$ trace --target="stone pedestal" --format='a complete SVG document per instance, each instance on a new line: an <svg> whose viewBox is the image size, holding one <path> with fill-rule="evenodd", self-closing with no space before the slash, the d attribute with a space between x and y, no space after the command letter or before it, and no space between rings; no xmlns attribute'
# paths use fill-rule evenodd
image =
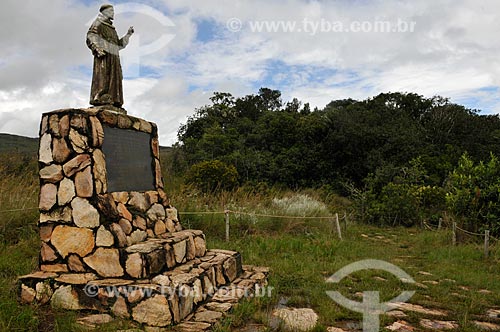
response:
<svg viewBox="0 0 500 332"><path fill-rule="evenodd" d="M218 299L212 307L229 309L221 302L233 303L266 283L267 270L251 267L242 268L240 255L236 252L215 250L207 251L204 233L197 230L183 230L177 214L164 191L160 162L157 126L153 123L100 107L85 109L65 109L43 114L40 129L39 163L40 169L40 215L39 224L41 243L38 271L20 278L20 298L23 303L50 303L55 307L76 310L108 311L116 316L125 317L150 326L162 327L180 322L199 309L201 317L212 319L219 314L206 315L204 306ZM222 294L222 286L229 286L232 292L229 297ZM187 329L193 327L187 322Z"/></svg>

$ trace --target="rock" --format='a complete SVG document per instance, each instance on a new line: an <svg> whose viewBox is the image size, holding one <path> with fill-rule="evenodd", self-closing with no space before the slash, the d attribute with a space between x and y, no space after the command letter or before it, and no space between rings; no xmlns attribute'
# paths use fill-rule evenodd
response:
<svg viewBox="0 0 500 332"><path fill-rule="evenodd" d="M68 146L65 139L63 138L59 138L61 139L54 138L53 143L53 159L58 163L63 163L67 160L71 153L71 151Z"/></svg>
<svg viewBox="0 0 500 332"><path fill-rule="evenodd" d="M88 140L87 136L82 135L77 131L72 128L71 127L69 134L70 141L73 149L75 151L78 153L83 153L89 149Z"/></svg>
<svg viewBox="0 0 500 332"><path fill-rule="evenodd" d="M118 242L118 247L122 248L123 247L127 246L127 239L126 235L120 225L116 223L114 223L110 225L110 228L113 234L115 235Z"/></svg>
<svg viewBox="0 0 500 332"><path fill-rule="evenodd" d="M91 281L96 280L97 276L93 273L67 273L61 275L55 279L56 281L67 284L80 285L85 285Z"/></svg>
<svg viewBox="0 0 500 332"><path fill-rule="evenodd" d="M223 265L225 274L230 283L231 282L237 277L239 271L238 270L236 259L232 257L231 257L225 261Z"/></svg>
<svg viewBox="0 0 500 332"><path fill-rule="evenodd" d="M123 218L128 219L126 220L132 221L132 215L123 203L119 203L117 206L118 211L120 216Z"/></svg>
<svg viewBox="0 0 500 332"><path fill-rule="evenodd" d="M70 125L69 117L68 115L64 115L59 121L59 133L62 138L67 137L69 133Z"/></svg>
<svg viewBox="0 0 500 332"><path fill-rule="evenodd" d="M170 208L164 209L166 210L167 218L173 220L174 222L178 222L178 213L176 208L172 207Z"/></svg>
<svg viewBox="0 0 500 332"><path fill-rule="evenodd" d="M55 137L60 137L59 128L59 119L57 114L54 114L49 117L49 128Z"/></svg>
<svg viewBox="0 0 500 332"><path fill-rule="evenodd" d="M97 206L99 211L101 215L107 219L109 221L114 221L119 219L120 218L116 204L111 194L106 194L102 195L97 195Z"/></svg>
<svg viewBox="0 0 500 332"><path fill-rule="evenodd" d="M93 156L94 164L93 169L96 186L96 190L98 194L104 194L107 190L107 177L105 159L104 155L102 151L98 149L93 151Z"/></svg>
<svg viewBox="0 0 500 332"><path fill-rule="evenodd" d="M94 329L98 327L100 325L112 322L113 320L112 316L108 314L95 314L80 318L77 321L78 324L88 328Z"/></svg>
<svg viewBox="0 0 500 332"><path fill-rule="evenodd" d="M62 168L60 165L56 165L55 164L42 168L39 172L39 174L40 178L46 182L55 183L59 182L63 177Z"/></svg>
<svg viewBox="0 0 500 332"><path fill-rule="evenodd" d="M165 275L160 275L162 274L158 275L152 279L152 282L159 285L163 287L167 287L171 285L171 281L169 277Z"/></svg>
<svg viewBox="0 0 500 332"><path fill-rule="evenodd" d="M92 147L101 147L103 143L104 139L104 133L103 128L100 122L96 117L92 116L93 117L90 117L91 128L92 136L92 144L91 142Z"/></svg>
<svg viewBox="0 0 500 332"><path fill-rule="evenodd" d="M148 204L152 205L153 204L158 203L159 198L158 196L158 192L154 191L148 191L144 193L144 195L148 203Z"/></svg>
<svg viewBox="0 0 500 332"><path fill-rule="evenodd" d="M206 331L211 327L211 323L186 321L182 323L177 326L182 332L195 332Z"/></svg>
<svg viewBox="0 0 500 332"><path fill-rule="evenodd" d="M122 296L118 296L118 297L111 309L114 315L121 318L129 319L130 317L126 301L125 300Z"/></svg>
<svg viewBox="0 0 500 332"><path fill-rule="evenodd" d="M71 203L71 207L73 208L73 216L74 222L78 227L82 227L93 228L98 227L100 223L99 220L99 214L97 210L85 199L79 197L75 197Z"/></svg>
<svg viewBox="0 0 500 332"><path fill-rule="evenodd" d="M500 318L500 309L489 309L486 314L487 314L488 317L493 318Z"/></svg>
<svg viewBox="0 0 500 332"><path fill-rule="evenodd" d="M201 322L214 323L219 319L221 318L223 314L221 312L215 311L206 310L206 311L197 312L195 315L194 320L197 322Z"/></svg>
<svg viewBox="0 0 500 332"><path fill-rule="evenodd" d="M67 207L63 208L59 208L55 209L49 213L41 213L40 216L40 222L41 224L49 222L63 222L68 223L72 221L72 211L70 207Z"/></svg>
<svg viewBox="0 0 500 332"><path fill-rule="evenodd" d="M70 123L71 127L83 130L87 128L87 122L86 118L84 114L78 113L80 114L72 114Z"/></svg>
<svg viewBox="0 0 500 332"><path fill-rule="evenodd" d="M68 260L68 266L71 271L76 272L85 272L86 270L79 256L75 255L69 255Z"/></svg>
<svg viewBox="0 0 500 332"><path fill-rule="evenodd" d="M171 246L167 245L165 245L166 256L165 254L165 256L166 264L169 269L174 267L176 266L176 262L174 250Z"/></svg>
<svg viewBox="0 0 500 332"><path fill-rule="evenodd" d="M164 296L160 295L155 295L153 297L143 301L133 308L132 312L132 316L135 321L152 326L159 327L164 327L170 324L172 320L167 300Z"/></svg>
<svg viewBox="0 0 500 332"><path fill-rule="evenodd" d="M36 291L33 289L23 284L21 286L21 293L20 297L21 303L26 304L31 304L35 301L36 295Z"/></svg>
<svg viewBox="0 0 500 332"><path fill-rule="evenodd" d="M153 138L151 141L152 152L154 157L159 159L160 158L159 153L160 151L159 146L159 142L157 138Z"/></svg>
<svg viewBox="0 0 500 332"><path fill-rule="evenodd" d="M37 302L43 305L48 302L51 298L53 294L53 291L49 284L45 282L40 282L35 285L36 296L35 294L35 298Z"/></svg>
<svg viewBox="0 0 500 332"><path fill-rule="evenodd" d="M144 231L140 230L136 230L128 237L127 238L127 245L130 246L145 241L147 237L147 233Z"/></svg>
<svg viewBox="0 0 500 332"><path fill-rule="evenodd" d="M58 200L58 204L61 206L68 204L75 196L76 195L75 188L73 181L68 178L64 178L60 183L58 192L57 196Z"/></svg>
<svg viewBox="0 0 500 332"><path fill-rule="evenodd" d="M194 303L193 304L194 296L193 291L190 286L185 285L181 285L179 288L179 306L180 318L181 320L188 316L193 311L193 307Z"/></svg>
<svg viewBox="0 0 500 332"><path fill-rule="evenodd" d="M70 253L74 253L82 257L83 257L92 252L95 244L94 241L94 236L92 230L86 228L82 228L60 225L55 228L52 233L51 242L52 244L63 258L66 258Z"/></svg>
<svg viewBox="0 0 500 332"><path fill-rule="evenodd" d="M100 276L108 278L109 277L119 277L123 276L124 272L122 267L120 264L120 260L119 253L117 249L111 249L97 248L94 254L83 259L85 263L97 272Z"/></svg>
<svg viewBox="0 0 500 332"><path fill-rule="evenodd" d="M138 216L135 216L133 222L133 226L138 228L144 231L145 231L147 227L146 220L140 216L136 215Z"/></svg>
<svg viewBox="0 0 500 332"><path fill-rule="evenodd" d="M420 321L420 325L424 327L429 329L448 330L456 329L459 327L457 323L453 321L443 321L437 320L421 319Z"/></svg>
<svg viewBox="0 0 500 332"><path fill-rule="evenodd" d="M178 263L182 263L185 257L186 253L186 240L173 244L173 248L176 262Z"/></svg>
<svg viewBox="0 0 500 332"><path fill-rule="evenodd" d="M427 315L441 316L445 316L448 315L444 312L439 310L433 309L427 309L419 305L401 302L395 302L389 304L391 307L405 311L408 311L415 312Z"/></svg>
<svg viewBox="0 0 500 332"><path fill-rule="evenodd" d="M64 173L67 177L71 177L72 176L77 172L83 169L91 164L91 159L90 155L86 154L81 154L67 162L67 163L63 165L63 169Z"/></svg>
<svg viewBox="0 0 500 332"><path fill-rule="evenodd" d="M391 331L400 332L412 332L416 329L407 322L403 320L400 320L390 325L385 327L387 329Z"/></svg>
<svg viewBox="0 0 500 332"><path fill-rule="evenodd" d="M402 311L398 310L397 310L392 310L385 313L387 316L399 318L404 318L408 316Z"/></svg>
<svg viewBox="0 0 500 332"><path fill-rule="evenodd" d="M147 211L147 216L150 220L154 221L161 220L165 219L165 210L163 206L159 204L153 204L151 208Z"/></svg>
<svg viewBox="0 0 500 332"><path fill-rule="evenodd" d="M40 210L44 211L48 211L56 204L57 198L57 186L53 184L49 183L42 186L40 190L40 197L39 206Z"/></svg>
<svg viewBox="0 0 500 332"><path fill-rule="evenodd" d="M137 253L133 253L127 257L126 264L126 270L129 275L133 278L134 278L138 279L142 277L144 266L144 262L143 262L141 254Z"/></svg>
<svg viewBox="0 0 500 332"><path fill-rule="evenodd" d="M194 237L190 235L186 240L186 260L189 261L195 258L196 257L195 252L195 244L193 238Z"/></svg>
<svg viewBox="0 0 500 332"><path fill-rule="evenodd" d="M149 273L151 274L155 274L161 272L161 271L165 265L165 252L162 248L161 250L156 250L152 252L147 254L147 259L149 267Z"/></svg>
<svg viewBox="0 0 500 332"><path fill-rule="evenodd" d="M169 201L168 197L162 188L158 188L157 190L158 194L159 202L160 203L164 206L167 207L169 206Z"/></svg>
<svg viewBox="0 0 500 332"><path fill-rule="evenodd" d="M161 167L160 163L158 159L155 159L155 172L156 188L163 188L163 180L161 171Z"/></svg>
<svg viewBox="0 0 500 332"><path fill-rule="evenodd" d="M135 303L143 299L144 297L144 295L142 289L136 289L127 293L127 298L130 303Z"/></svg>
<svg viewBox="0 0 500 332"><path fill-rule="evenodd" d="M142 212L144 212L148 210L150 206L150 205L144 194L137 192L131 192L130 195L130 199L128 203L129 205Z"/></svg>
<svg viewBox="0 0 500 332"><path fill-rule="evenodd" d="M168 232L172 233L176 231L175 224L172 220L168 219L165 220L165 225Z"/></svg>
<svg viewBox="0 0 500 332"><path fill-rule="evenodd" d="M128 129L132 127L132 123L131 119L128 116L120 114L118 116L117 124L118 128L124 129Z"/></svg>
<svg viewBox="0 0 500 332"><path fill-rule="evenodd" d="M88 198L92 197L93 193L93 178L91 170L91 167L88 167L83 170L77 173L76 172L75 181L75 185L76 193L78 197Z"/></svg>
<svg viewBox="0 0 500 332"><path fill-rule="evenodd" d="M140 131L142 131L151 134L152 132L152 127L151 123L148 122L142 119L140 119Z"/></svg>
<svg viewBox="0 0 500 332"><path fill-rule="evenodd" d="M48 128L48 116L43 116L41 121L39 135L41 136L45 133L47 132Z"/></svg>
<svg viewBox="0 0 500 332"><path fill-rule="evenodd" d="M166 227L164 222L160 220L157 220L154 227L154 233L158 236L162 235L162 234L166 233Z"/></svg>
<svg viewBox="0 0 500 332"><path fill-rule="evenodd" d="M120 218L119 224L122 229L126 235L130 235L132 231L132 225L130 221L126 219L122 218L121 220Z"/></svg>
<svg viewBox="0 0 500 332"><path fill-rule="evenodd" d="M128 192L113 192L112 195L114 200L118 203L126 204L127 203L129 199L129 195Z"/></svg>
<svg viewBox="0 0 500 332"><path fill-rule="evenodd" d="M55 252L48 244L44 243L42 243L40 252L42 261L45 262L51 262L56 260L57 258L57 256Z"/></svg>
<svg viewBox="0 0 500 332"><path fill-rule="evenodd" d="M50 240L54 226L55 225L47 225L43 226L40 226L39 229L39 233L40 237L43 242L47 242Z"/></svg>
<svg viewBox="0 0 500 332"><path fill-rule="evenodd" d="M203 237L197 237L194 239L195 249L195 253L196 257L202 257L205 255L206 251L206 243Z"/></svg>
<svg viewBox="0 0 500 332"><path fill-rule="evenodd" d="M205 305L205 308L209 310L223 312L228 312L232 307L231 303L224 303L214 302L210 302Z"/></svg>
<svg viewBox="0 0 500 332"><path fill-rule="evenodd" d="M111 126L115 126L117 123L117 115L114 113L108 111L104 111L99 113L98 116L101 121L102 122L107 124Z"/></svg>
<svg viewBox="0 0 500 332"><path fill-rule="evenodd" d="M203 291L202 284L200 279L196 279L193 284L193 293L194 297L193 300L195 304L197 304L202 301L204 300L203 295Z"/></svg>
<svg viewBox="0 0 500 332"><path fill-rule="evenodd" d="M285 329L293 331L308 331L312 329L316 326L318 320L318 316L312 309L306 308L299 309L295 308L283 308L274 310L272 315L280 319Z"/></svg>
<svg viewBox="0 0 500 332"><path fill-rule="evenodd" d="M474 321L473 320L474 325L476 325L479 329L487 331L499 331L500 329L500 325L488 322Z"/></svg>
<svg viewBox="0 0 500 332"><path fill-rule="evenodd" d="M85 309L80 305L78 295L71 285L67 286L62 286L57 289L54 293L51 300L51 306L56 309L75 310Z"/></svg>
<svg viewBox="0 0 500 332"><path fill-rule="evenodd" d="M50 134L46 133L40 138L39 149L39 161L45 164L49 164L53 161L52 152L51 146L52 138Z"/></svg>
<svg viewBox="0 0 500 332"><path fill-rule="evenodd" d="M96 246L101 247L109 247L113 245L114 243L114 239L113 234L104 227L104 225L101 225L97 231L96 240Z"/></svg>

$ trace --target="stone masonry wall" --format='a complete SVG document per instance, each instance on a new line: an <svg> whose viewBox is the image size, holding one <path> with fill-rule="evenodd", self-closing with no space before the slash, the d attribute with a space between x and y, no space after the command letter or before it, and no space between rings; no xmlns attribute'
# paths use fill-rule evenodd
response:
<svg viewBox="0 0 500 332"><path fill-rule="evenodd" d="M175 208L171 207L167 196L164 191L159 158L159 145L156 125L141 119L107 110L91 108L87 109L65 109L43 114L41 123L39 159L41 188L40 193L40 215L39 226L42 243L40 253L40 270L48 272L94 272L103 277L124 276L126 255L123 254L125 248L152 238L166 238L170 233L182 230ZM138 131L149 134L155 182L155 190L143 192L107 192L106 157L103 152L102 147L105 139L103 125L111 127ZM103 272L99 265L115 266L114 271Z"/></svg>

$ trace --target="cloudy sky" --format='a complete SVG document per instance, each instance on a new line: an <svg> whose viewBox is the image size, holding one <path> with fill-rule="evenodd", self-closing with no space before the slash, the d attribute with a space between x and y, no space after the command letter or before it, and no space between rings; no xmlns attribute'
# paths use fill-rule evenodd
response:
<svg viewBox="0 0 500 332"><path fill-rule="evenodd" d="M483 114L500 113L500 2L496 0L336 0L322 1L300 0L154 0L138 1L115 1L115 26L121 36L132 24L136 31L129 46L121 52L124 80L125 108L131 114L159 124L161 145L169 145L175 142L177 129L197 108L209 103L209 98L214 91L229 92L236 96L256 93L261 86L281 90L285 101L295 98L321 108L332 100L346 98L363 99L385 92L415 92L428 97L440 95L471 108L480 109ZM88 106L93 57L85 43L85 34L103 2L90 0L1 0L0 8L0 132L36 137L41 114L56 109Z"/></svg>

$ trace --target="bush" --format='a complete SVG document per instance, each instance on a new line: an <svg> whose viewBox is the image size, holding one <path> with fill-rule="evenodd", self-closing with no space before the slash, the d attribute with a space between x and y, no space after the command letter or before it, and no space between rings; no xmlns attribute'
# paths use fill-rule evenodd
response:
<svg viewBox="0 0 500 332"><path fill-rule="evenodd" d="M233 165L228 165L221 161L217 160L210 161L205 161L192 165L186 176L186 183L194 186L204 192L214 192L222 190L233 190L238 184L238 173L236 169Z"/></svg>
<svg viewBox="0 0 500 332"><path fill-rule="evenodd" d="M455 215L463 219L464 224L469 230L477 232L486 229L491 229L495 235L500 234L500 162L496 156L492 155L487 163L482 162L475 164L466 153L461 157L458 167L449 175L446 185L447 192L446 201L449 210Z"/></svg>

